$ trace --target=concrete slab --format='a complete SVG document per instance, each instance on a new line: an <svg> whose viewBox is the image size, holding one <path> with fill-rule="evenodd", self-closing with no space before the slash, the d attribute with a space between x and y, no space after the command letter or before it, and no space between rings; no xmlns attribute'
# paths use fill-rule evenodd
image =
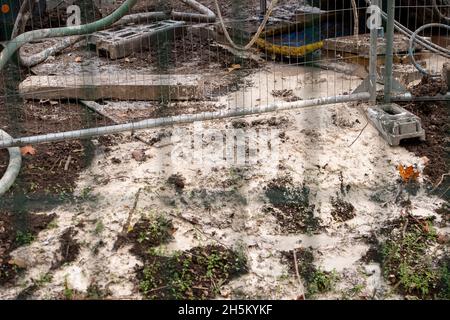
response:
<svg viewBox="0 0 450 320"><path fill-rule="evenodd" d="M330 39L324 40L324 49L327 50L341 52L351 53L367 57L369 56L370 48L370 34L363 34L356 36L349 36ZM394 53L399 54L408 52L409 43L409 39L405 36L398 34L394 34ZM386 39L380 38L378 43L377 52L378 55L386 55ZM420 46L416 46L416 50L420 48Z"/></svg>
<svg viewBox="0 0 450 320"><path fill-rule="evenodd" d="M203 98L203 87L201 76L197 75L152 75L126 74L122 75L118 74L100 74L96 75L88 74L83 74L74 76L31 76L24 80L19 86L19 92L22 97L26 99L77 99L88 100L107 99L130 100L159 100L163 99L172 100L198 100Z"/></svg>

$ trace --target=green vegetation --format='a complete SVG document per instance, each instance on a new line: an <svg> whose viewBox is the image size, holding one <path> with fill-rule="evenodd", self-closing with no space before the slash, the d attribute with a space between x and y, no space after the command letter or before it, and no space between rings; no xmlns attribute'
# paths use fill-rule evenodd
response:
<svg viewBox="0 0 450 320"><path fill-rule="evenodd" d="M311 274L307 284L307 291L308 295L312 296L318 293L324 293L333 290L336 282L339 278L335 270L330 272L324 271L319 268Z"/></svg>
<svg viewBox="0 0 450 320"><path fill-rule="evenodd" d="M146 298L155 299L204 299L213 298L218 292L219 288L233 277L245 272L247 261L239 254L229 249L219 246L209 246L205 247L197 247L188 251L178 252L168 257L157 255L155 250L150 250L145 263L145 267L139 271L138 276L140 280L139 288Z"/></svg>
<svg viewBox="0 0 450 320"><path fill-rule="evenodd" d="M17 231L16 234L15 241L19 246L26 245L30 244L31 243L35 240L35 236L30 232Z"/></svg>
<svg viewBox="0 0 450 320"><path fill-rule="evenodd" d="M158 245L172 239L173 227L172 221L168 219L162 215L158 215L155 219L149 220L145 220L139 223L134 229L137 233L137 242L141 244L146 244L152 246Z"/></svg>
<svg viewBox="0 0 450 320"><path fill-rule="evenodd" d="M415 218L410 215L401 219L399 225L392 232L389 238L381 245L383 274L386 279L398 289L402 294L416 296L420 298L436 298L449 296L449 277L447 265L439 267L435 257L432 254L430 247L436 244L437 236L436 232L430 220L420 219Z"/></svg>
<svg viewBox="0 0 450 320"><path fill-rule="evenodd" d="M314 264L314 259L313 250L310 246L309 248L300 248L296 249L298 273L304 282L307 297L311 297L320 293L325 293L333 290L337 281L338 281L339 277L336 271L334 270L330 272L322 270L320 267L318 269ZM282 252L283 260L288 263L291 275L296 275L297 270L293 260L293 252L289 251L287 252Z"/></svg>

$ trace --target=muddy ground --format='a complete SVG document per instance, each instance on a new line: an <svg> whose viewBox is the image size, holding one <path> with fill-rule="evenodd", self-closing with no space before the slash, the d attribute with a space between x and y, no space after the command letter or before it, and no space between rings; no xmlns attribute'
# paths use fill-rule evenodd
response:
<svg viewBox="0 0 450 320"><path fill-rule="evenodd" d="M426 132L426 141L422 142L415 140L404 141L402 144L406 149L421 157L426 157L430 160L423 172L428 176L434 190L439 189L438 191L448 199L449 195L448 190L450 183L449 177L447 176L450 166L448 133L450 129L449 125L450 107L449 103L445 102L430 102L426 103L410 103L402 105L408 110L421 118L422 125ZM445 82L440 79L433 80L425 76L419 85L412 89L413 95L420 96L426 95L433 96L437 94L445 94L447 86Z"/></svg>
<svg viewBox="0 0 450 320"><path fill-rule="evenodd" d="M405 106L422 117L428 139L426 143L410 142L403 147L390 148L371 125L365 128L364 104L343 104L219 121L211 121L140 132L141 142L131 138L129 134L33 146L35 154L25 154L22 172L16 184L0 203L0 298L9 299L122 299L236 298L311 299L448 299L448 260L449 216L442 192L430 193L448 167L446 106L442 104ZM156 104L156 108L140 113L130 108L121 111L123 119L135 120L147 117L226 109L238 106L253 107L276 101L290 101L352 91L361 81L353 77L301 66L260 65L238 60L232 55L192 37L186 37L172 49L168 62L175 70L217 73L214 96L206 105L180 104L170 108ZM13 135L29 135L110 124L74 101L23 101L5 98L2 91L0 103L0 126ZM114 62L89 58L93 55L80 47L70 55L68 51L34 71L67 74L99 66L103 70L162 70L151 51ZM230 157L217 138L217 132L256 133L242 150L233 145ZM417 165L421 171L414 192L402 182L397 168L398 164ZM7 165L7 153L0 150L0 173ZM203 147L200 154L192 154L194 143ZM76 56L87 64L74 68ZM238 154L245 154L246 161L240 163Z"/></svg>

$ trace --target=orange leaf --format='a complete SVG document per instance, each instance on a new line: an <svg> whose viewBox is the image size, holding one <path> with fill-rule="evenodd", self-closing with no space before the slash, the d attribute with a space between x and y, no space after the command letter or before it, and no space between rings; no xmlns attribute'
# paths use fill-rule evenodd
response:
<svg viewBox="0 0 450 320"><path fill-rule="evenodd" d="M397 168L399 172L399 173L402 178L404 182L415 181L418 179L419 175L419 171L415 170L413 166L406 167L402 165L399 165Z"/></svg>
<svg viewBox="0 0 450 320"><path fill-rule="evenodd" d="M28 145L23 147L19 150L21 150L21 154L24 155L35 155L36 153L36 148L35 150L32 146Z"/></svg>

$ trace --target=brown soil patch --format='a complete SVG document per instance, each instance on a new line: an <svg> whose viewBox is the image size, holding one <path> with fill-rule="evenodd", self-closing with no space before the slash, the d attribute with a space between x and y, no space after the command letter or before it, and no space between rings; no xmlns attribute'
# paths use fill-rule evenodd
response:
<svg viewBox="0 0 450 320"><path fill-rule="evenodd" d="M80 249L80 245L74 238L77 232L71 227L66 230L60 237L60 258L52 265L51 269L55 270L59 268L66 263L74 262L79 253Z"/></svg>
<svg viewBox="0 0 450 320"><path fill-rule="evenodd" d="M23 268L13 263L9 254L18 247L29 242L33 241L34 237L48 225L56 216L55 214L47 215L31 215L27 216L25 221L21 221L18 212L13 213L0 209L0 285L4 285L14 280L17 275Z"/></svg>
<svg viewBox="0 0 450 320"><path fill-rule="evenodd" d="M294 184L291 178L287 177L273 179L265 188L265 194L271 205L265 207L265 211L272 214L277 220L282 232L289 233L309 232L308 233L320 231L321 229L321 219L314 215L315 206L310 204L309 197L309 188L302 185L298 186Z"/></svg>
<svg viewBox="0 0 450 320"><path fill-rule="evenodd" d="M422 121L422 125L426 132L426 141L422 142L415 140L405 140L402 144L406 149L421 157L425 156L430 160L423 172L430 177L431 182L435 184L441 179L442 175L449 172L448 140L449 126L449 107L444 103L411 103L403 106L408 110L420 117Z"/></svg>

